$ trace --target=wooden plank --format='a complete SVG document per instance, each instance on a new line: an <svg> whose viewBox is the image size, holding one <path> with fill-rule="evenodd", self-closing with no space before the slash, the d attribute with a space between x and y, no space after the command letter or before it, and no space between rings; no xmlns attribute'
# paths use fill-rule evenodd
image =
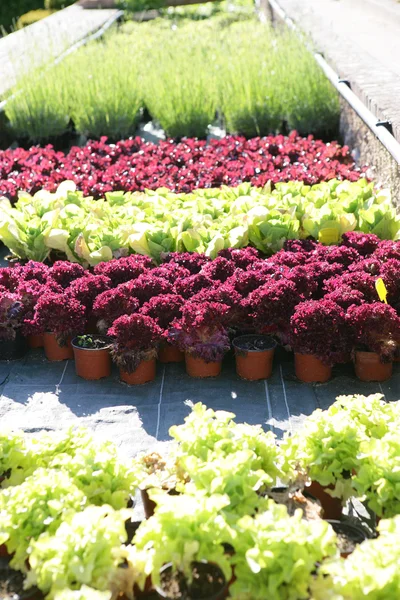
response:
<svg viewBox="0 0 400 600"><path fill-rule="evenodd" d="M14 86L19 76L33 65L37 66L58 56L71 46L99 29L118 12L115 8L98 11L87 10L77 5L72 5L32 25L0 39L0 98Z"/></svg>

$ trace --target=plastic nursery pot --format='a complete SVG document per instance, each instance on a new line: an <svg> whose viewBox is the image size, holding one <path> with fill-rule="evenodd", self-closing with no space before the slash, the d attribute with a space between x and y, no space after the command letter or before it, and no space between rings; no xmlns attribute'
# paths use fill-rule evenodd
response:
<svg viewBox="0 0 400 600"><path fill-rule="evenodd" d="M143 490L140 490L144 510L145 518L148 519L153 516L156 505L154 501L150 499L147 488ZM168 490L168 495L179 495L175 488Z"/></svg>
<svg viewBox="0 0 400 600"><path fill-rule="evenodd" d="M179 363L184 361L184 353L176 347L168 343L165 343L161 345L158 355L158 358L160 362L165 364L170 363Z"/></svg>
<svg viewBox="0 0 400 600"><path fill-rule="evenodd" d="M243 335L233 339L233 345L235 353L236 365L236 373L243 379L251 381L266 379L270 377L272 373L272 367L274 354L276 343L271 337L263 335Z"/></svg>
<svg viewBox="0 0 400 600"><path fill-rule="evenodd" d="M216 377L221 373L222 361L214 362L207 362L200 358L192 356L190 353L185 353L186 372L190 376L194 378L203 378Z"/></svg>
<svg viewBox="0 0 400 600"><path fill-rule="evenodd" d="M16 360L22 358L26 353L28 348L26 339L18 329L14 340L2 340L0 346L0 360Z"/></svg>
<svg viewBox="0 0 400 600"><path fill-rule="evenodd" d="M36 334L34 335L29 335L27 338L28 344L31 349L41 348L44 347L44 338L43 334Z"/></svg>
<svg viewBox="0 0 400 600"><path fill-rule="evenodd" d="M338 538L338 547L342 558L345 558L353 552L356 546L364 541L368 537L361 528L349 523L335 520L327 520L334 530Z"/></svg>
<svg viewBox="0 0 400 600"><path fill-rule="evenodd" d="M227 583L223 573L218 565L204 561L204 562L192 562L192 580L191 584L183 574L173 570L172 563L165 564L160 571L160 586L155 587L160 598L174 600L220 600L226 596L227 587Z"/></svg>
<svg viewBox="0 0 400 600"><path fill-rule="evenodd" d="M97 380L111 375L111 369L110 344L101 349L85 348L78 345L78 338L75 338L71 341L75 359L75 366L77 375L87 380ZM103 341L105 343L108 341L106 336L97 335L93 338Z"/></svg>
<svg viewBox="0 0 400 600"><path fill-rule="evenodd" d="M297 378L302 381L308 383L321 383L326 382L331 378L332 368L327 366L318 359L318 358L311 355L306 355L295 353L295 373Z"/></svg>
<svg viewBox="0 0 400 600"><path fill-rule="evenodd" d="M327 520L339 520L342 515L342 509L343 509L341 500L338 498L334 498L325 490L330 489L334 489L334 486L331 485L326 487L321 486L318 482L312 481L310 486L307 486L304 491L310 494L320 501L323 511L323 518Z"/></svg>
<svg viewBox="0 0 400 600"><path fill-rule="evenodd" d="M54 333L46 332L44 335L44 347L46 358L50 361L60 361L72 359L74 358L74 354L72 346L69 339L65 346L60 346L57 341Z"/></svg>
<svg viewBox="0 0 400 600"><path fill-rule="evenodd" d="M391 377L393 369L393 363L382 363L379 358L379 355L373 352L361 351L355 351L355 372L357 377L362 381L386 381Z"/></svg>
<svg viewBox="0 0 400 600"><path fill-rule="evenodd" d="M156 375L156 360L154 359L147 360L141 361L135 371L128 373L120 368L120 380L130 385L139 385L147 383L154 380Z"/></svg>

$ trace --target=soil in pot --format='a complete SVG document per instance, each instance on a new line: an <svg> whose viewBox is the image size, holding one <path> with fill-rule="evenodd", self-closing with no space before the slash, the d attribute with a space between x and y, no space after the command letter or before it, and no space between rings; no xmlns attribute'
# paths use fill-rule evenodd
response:
<svg viewBox="0 0 400 600"><path fill-rule="evenodd" d="M361 528L345 522L334 520L328 520L328 521L336 533L338 540L338 547L341 555L344 559L353 552L357 545L363 542L368 537Z"/></svg>
<svg viewBox="0 0 400 600"><path fill-rule="evenodd" d="M321 362L318 358L311 355L306 355L295 353L295 373L297 378L302 381L308 383L322 383L326 382L331 378L332 368Z"/></svg>
<svg viewBox="0 0 400 600"><path fill-rule="evenodd" d="M361 351L355 351L355 368L356 376L362 381L385 381L391 378L393 368L393 363L382 363L379 358L379 355L373 352Z"/></svg>
<svg viewBox="0 0 400 600"><path fill-rule="evenodd" d="M43 596L37 588L32 588L28 590L23 590L24 575L20 572L11 569L8 564L3 563L3 559L0 565L0 598L3 600L38 600L43 599Z"/></svg>
<svg viewBox="0 0 400 600"><path fill-rule="evenodd" d="M54 333L46 332L44 335L44 347L46 358L50 361L60 361L67 360L75 358L74 357L73 349L70 340L64 346L60 346L57 341Z"/></svg>
<svg viewBox="0 0 400 600"><path fill-rule="evenodd" d="M343 508L341 500L338 498L333 498L326 490L335 488L331 485L326 487L321 486L318 482L312 481L310 486L305 487L305 492L310 494L319 500L321 504L323 512L323 518L329 520L339 520L341 517Z"/></svg>
<svg viewBox="0 0 400 600"><path fill-rule="evenodd" d="M31 349L35 349L44 347L44 338L43 334L34 334L36 335L31 335L27 337L28 344Z"/></svg>
<svg viewBox="0 0 400 600"><path fill-rule="evenodd" d="M105 336L99 335L84 335L76 337L72 340L72 344L75 358L75 366L77 375L87 380L96 380L110 376L111 372L110 339Z"/></svg>
<svg viewBox="0 0 400 600"><path fill-rule="evenodd" d="M216 564L204 562L194 562L192 565L192 581L190 584L185 575L178 571L174 571L171 564L165 565L160 572L160 587L156 588L160 597L170 600L218 600L223 598L226 590L226 580L221 570Z"/></svg>
<svg viewBox="0 0 400 600"><path fill-rule="evenodd" d="M128 373L120 368L120 380L129 385L139 385L147 383L154 380L156 375L156 359L151 359L146 361L141 361L135 371Z"/></svg>
<svg viewBox="0 0 400 600"><path fill-rule="evenodd" d="M245 335L237 337L233 341L233 346L235 351L236 365L236 373L243 379L252 381L269 378L272 373L272 368L274 353L276 342L271 337L263 335Z"/></svg>
<svg viewBox="0 0 400 600"><path fill-rule="evenodd" d="M217 377L221 372L222 362L207 362L200 358L193 356L189 353L185 353L186 372L190 376L194 378L202 378Z"/></svg>
<svg viewBox="0 0 400 600"><path fill-rule="evenodd" d="M145 518L148 519L153 516L156 505L154 501L150 499L147 488L141 491L140 489L143 506L144 508ZM179 495L175 488L174 488L167 491L168 495Z"/></svg>
<svg viewBox="0 0 400 600"><path fill-rule="evenodd" d="M319 500L307 492L303 492L299 489L295 490L291 490L287 487L273 487L267 494L267 496L279 504L284 504L288 510L288 514L292 516L299 507L303 512L303 518L307 520L318 520L322 519L322 506Z"/></svg>
<svg viewBox="0 0 400 600"><path fill-rule="evenodd" d="M19 330L16 330L15 340L1 340L0 349L0 360L16 360L22 358L26 353L28 349L27 340L21 333Z"/></svg>
<svg viewBox="0 0 400 600"><path fill-rule="evenodd" d="M164 364L171 363L176 363L183 362L185 357L183 352L179 350L179 348L168 343L164 343L160 348L158 356L159 361Z"/></svg>

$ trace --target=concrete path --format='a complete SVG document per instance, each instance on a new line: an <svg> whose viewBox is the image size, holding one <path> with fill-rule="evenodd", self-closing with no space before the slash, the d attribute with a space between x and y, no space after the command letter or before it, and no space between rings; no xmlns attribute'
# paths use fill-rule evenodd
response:
<svg viewBox="0 0 400 600"><path fill-rule="evenodd" d="M379 119L392 121L395 135L400 142L400 3L393 0L277 0L277 2L293 21L306 33L310 35L316 47L341 77L350 81L353 90Z"/></svg>
<svg viewBox="0 0 400 600"><path fill-rule="evenodd" d="M111 18L119 12L117 9L88 10L76 5L72 5L28 27L0 39L0 98L15 85L18 76L33 66L38 66L58 56L68 48L88 35L98 30ZM5 2L10 0L0 0Z"/></svg>

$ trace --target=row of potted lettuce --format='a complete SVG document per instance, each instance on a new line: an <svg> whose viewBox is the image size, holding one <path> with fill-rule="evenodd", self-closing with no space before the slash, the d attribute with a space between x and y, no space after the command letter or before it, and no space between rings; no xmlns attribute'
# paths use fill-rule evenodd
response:
<svg viewBox="0 0 400 600"><path fill-rule="evenodd" d="M320 600L330 598L349 600L373 593L376 600L395 600L400 590L399 572L400 496L393 477L398 443L393 432L400 420L399 403L385 403L379 395L339 397L328 411L317 410L306 420L304 429L293 435L286 435L279 447L272 432L265 433L261 427L235 423L233 413L208 409L200 403L193 406L183 425L171 427L170 434L175 439L168 459L152 454L139 457L129 464L117 458L113 444L95 442L84 429L60 434L45 434L28 440L19 434L3 435L0 470L4 473L0 495L0 540L11 557L10 566L22 572L31 593L36 585L51 600L108 600L124 592L128 598L150 597L155 586L160 598L211 598L262 599L266 597ZM379 524L373 540L362 525L350 525L341 515L340 503L355 495L386 519ZM136 485L155 503L147 521L137 525L130 522L133 512L125 507ZM305 504L308 489L321 498L308 500L319 509L308 515ZM342 518L341 522L323 521L321 516ZM97 481L87 474L93 469L98 473ZM287 487L282 495L282 481Z"/></svg>
<svg viewBox="0 0 400 600"><path fill-rule="evenodd" d="M203 369L202 376L214 376L219 373L221 361L231 346L231 339L242 335L262 337L247 337L234 344L238 361L242 364L249 355L251 371L259 361L261 370L257 375L239 366L239 373L248 380L269 377L274 341L263 336L272 336L284 346L294 349L297 375L307 381L323 381L329 379L332 366L354 359L358 377L371 380L384 380L390 377L393 361L399 357L400 333L400 242L382 241L374 235L353 232L343 235L340 245L327 247L311 240L287 240L283 250L264 260L254 248L222 250L216 259L194 253L171 253L164 255L162 265L156 266L149 257L133 255L97 265L91 272L77 264L60 261L51 266L33 262L0 270L0 334L3 340L23 348L25 335L33 346L44 345L48 358L58 360L73 357L70 339L86 334L108 334L111 338L111 355L123 373L136 375L147 368L154 375L157 352L163 362L182 360L185 352L189 374L193 374L194 361ZM85 345L89 350L92 365L95 354L92 350L106 342L81 338L75 343L80 354ZM316 374L301 371L305 360L317 368ZM7 344L2 344L2 352L7 351Z"/></svg>

